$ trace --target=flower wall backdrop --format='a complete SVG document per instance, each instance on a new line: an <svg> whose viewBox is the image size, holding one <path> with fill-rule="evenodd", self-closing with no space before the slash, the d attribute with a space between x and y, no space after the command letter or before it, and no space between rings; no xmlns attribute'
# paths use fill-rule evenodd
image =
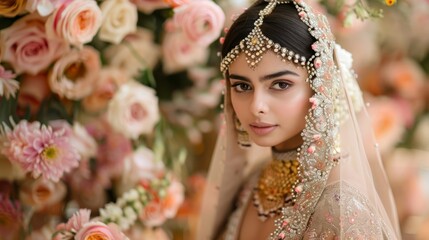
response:
<svg viewBox="0 0 429 240"><path fill-rule="evenodd" d="M219 37L224 27L225 17L223 10L212 0L103 0L9 0L0 2L0 235L2 240L29 239L170 239L186 235L186 219L194 210L185 203L185 186L191 189L196 183L198 176L186 180L195 168L191 161L199 154L204 134L217 127L210 119L216 114L222 89L217 72L214 68ZM179 217L173 221L179 211Z"/></svg>

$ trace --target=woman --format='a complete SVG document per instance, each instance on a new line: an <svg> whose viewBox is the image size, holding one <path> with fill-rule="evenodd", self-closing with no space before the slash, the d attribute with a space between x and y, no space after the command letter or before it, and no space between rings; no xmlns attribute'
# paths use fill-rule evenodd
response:
<svg viewBox="0 0 429 240"><path fill-rule="evenodd" d="M244 12L231 26L223 42L221 69L226 78L225 113L225 126L220 133L209 174L197 239L400 239L395 206L378 153L377 146L371 137L369 126L360 91L351 70L351 57L335 43L325 17L315 13L303 1L258 1ZM268 148L272 154L265 154Z"/></svg>

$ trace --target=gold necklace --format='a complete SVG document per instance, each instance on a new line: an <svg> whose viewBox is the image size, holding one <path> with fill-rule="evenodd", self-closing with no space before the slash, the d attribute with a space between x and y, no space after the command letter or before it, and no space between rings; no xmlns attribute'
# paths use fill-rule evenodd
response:
<svg viewBox="0 0 429 240"><path fill-rule="evenodd" d="M258 212L258 216L261 221L265 221L267 218L272 217L280 213L283 206L288 204L292 204L292 189L297 181L298 179L298 174L299 162L297 159L297 152L293 151L284 153L280 153L273 150L273 160L265 167L261 173L257 184L253 191L253 203Z"/></svg>

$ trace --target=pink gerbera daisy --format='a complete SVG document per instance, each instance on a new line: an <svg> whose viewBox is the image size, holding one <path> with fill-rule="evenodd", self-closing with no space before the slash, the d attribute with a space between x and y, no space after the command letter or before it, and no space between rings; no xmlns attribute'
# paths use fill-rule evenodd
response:
<svg viewBox="0 0 429 240"><path fill-rule="evenodd" d="M54 131L50 126L43 125L38 122L30 122L23 120L16 125L13 130L7 133L7 140L4 146L3 154L7 156L11 162L17 163L27 172L31 172L32 176L36 178L42 175L44 178L57 181L63 176L64 172L68 172L73 168L78 167L80 156L73 148L64 129L59 129Z"/></svg>

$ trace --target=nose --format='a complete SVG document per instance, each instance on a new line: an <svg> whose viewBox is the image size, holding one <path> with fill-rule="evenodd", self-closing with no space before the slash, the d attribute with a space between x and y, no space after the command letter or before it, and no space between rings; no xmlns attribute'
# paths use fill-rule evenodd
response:
<svg viewBox="0 0 429 240"><path fill-rule="evenodd" d="M263 92L254 91L250 108L251 108L252 113L256 116L260 116L261 114L265 114L267 113L269 109L267 101L267 96L265 96Z"/></svg>

